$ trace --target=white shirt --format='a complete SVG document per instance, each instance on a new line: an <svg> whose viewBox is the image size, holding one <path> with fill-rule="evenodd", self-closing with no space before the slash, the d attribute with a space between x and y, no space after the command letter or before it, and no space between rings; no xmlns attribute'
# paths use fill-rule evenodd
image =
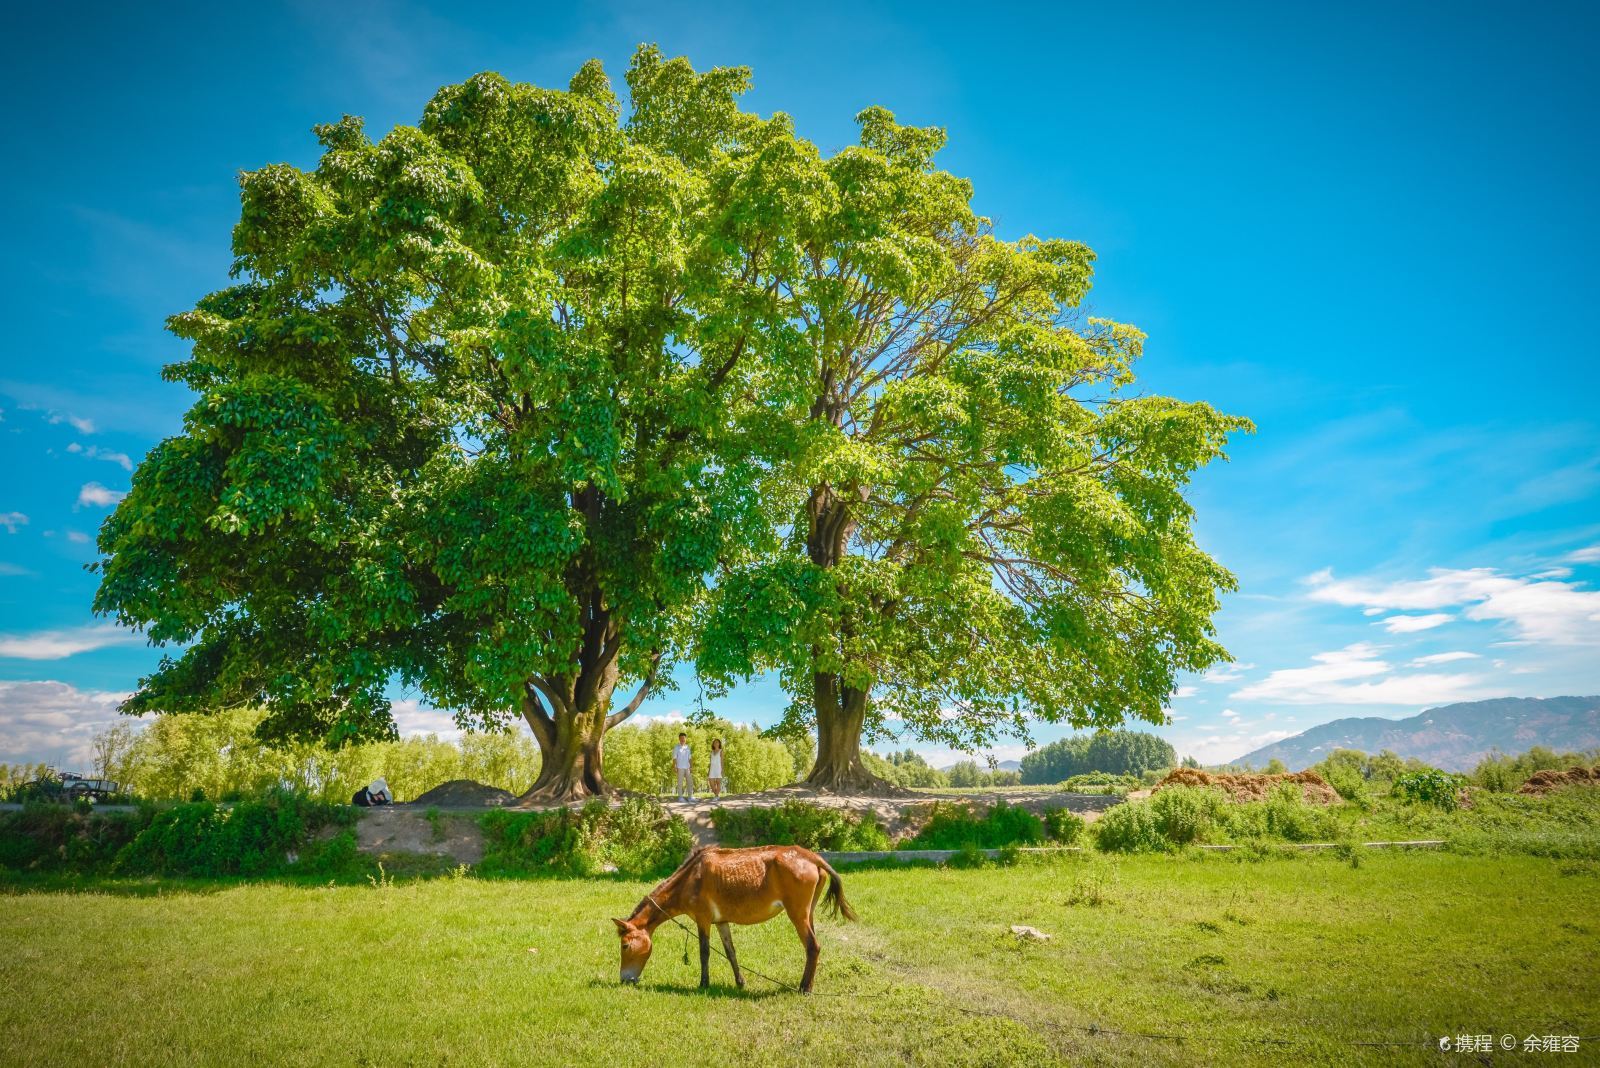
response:
<svg viewBox="0 0 1600 1068"><path fill-rule="evenodd" d="M718 779L722 778L722 750L713 750L710 755L709 764L708 778L714 779Z"/></svg>
<svg viewBox="0 0 1600 1068"><path fill-rule="evenodd" d="M691 767L691 747L686 743L680 743L674 747L673 753L675 769L686 770Z"/></svg>
<svg viewBox="0 0 1600 1068"><path fill-rule="evenodd" d="M373 800L393 801L388 784L384 778L379 778L372 783L368 788L368 796Z"/></svg>

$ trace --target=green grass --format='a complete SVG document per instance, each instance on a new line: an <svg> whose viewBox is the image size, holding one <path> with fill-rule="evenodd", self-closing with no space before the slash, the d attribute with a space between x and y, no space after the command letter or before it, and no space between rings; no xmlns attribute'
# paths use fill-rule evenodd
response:
<svg viewBox="0 0 1600 1068"><path fill-rule="evenodd" d="M95 892L12 891L0 901L0 1025L7 1064L808 1064L1437 1064L1440 1034L1600 1034L1600 923L1593 908L1600 866L1589 860L1369 852L1353 863L1326 855L1246 861L1234 856L1083 856L972 871L926 868L845 872L847 892L863 923L822 922L819 996L805 999L753 978L748 994L734 990L725 962L713 957L714 989L697 992L698 964L683 963L683 935L665 928L639 990L617 985L617 942L608 917L627 913L649 884L617 881L439 879L382 886L105 883ZM791 928L782 919L735 934L744 964L794 983L803 959ZM1007 928L1028 923L1055 936L1046 944L1019 944ZM1089 1033L1091 1028L1183 1036L1183 1041ZM1357 1047L1354 1041L1410 1041L1411 1046Z"/></svg>

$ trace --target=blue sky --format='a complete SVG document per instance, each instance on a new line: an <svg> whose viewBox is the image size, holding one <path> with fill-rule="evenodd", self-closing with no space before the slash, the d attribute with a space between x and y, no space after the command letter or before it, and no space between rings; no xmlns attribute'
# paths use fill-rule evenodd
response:
<svg viewBox="0 0 1600 1068"><path fill-rule="evenodd" d="M161 322L225 282L238 172L272 162L315 163L311 124L355 113L375 132L415 120L435 88L489 68L515 79L559 86L591 55L619 75L635 45L648 40L699 65L748 64L755 72L748 107L786 111L826 151L850 142L858 109L882 103L904 120L949 129L942 165L975 181L977 204L1008 237L1028 232L1084 240L1100 253L1093 308L1150 333L1141 385L1252 417L1260 429L1194 486L1201 542L1241 578L1218 623L1237 666L1183 683L1162 734L1209 763L1344 714L1402 716L1454 699L1600 693L1600 302L1600 219L1592 189L1600 153L1594 5L1203 5L828 5L706 13L713 5L385 5L19 8L0 47L10 120L0 127L8 255L0 259L5 332L0 385L0 761L82 759L84 740L160 654L90 616L92 535L149 447L179 429L188 394L159 380L159 367L186 354ZM721 704L734 719L770 722L783 702L774 685L756 682ZM408 731L449 724L409 702L400 707ZM692 702L693 683L645 710L668 716Z"/></svg>

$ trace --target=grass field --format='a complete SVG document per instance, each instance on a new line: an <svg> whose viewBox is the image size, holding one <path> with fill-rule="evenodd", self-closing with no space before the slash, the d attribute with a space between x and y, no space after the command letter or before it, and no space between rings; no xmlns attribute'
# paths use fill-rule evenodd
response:
<svg viewBox="0 0 1600 1068"><path fill-rule="evenodd" d="M803 998L751 977L749 992L737 992L721 958L713 957L713 990L697 991L698 963L684 964L684 936L666 927L638 990L617 985L617 942L608 916L627 914L647 885L601 881L443 879L382 886L106 884L97 892L21 891L0 899L0 1027L6 1064L965 1064L1441 1064L1441 1034L1600 1034L1600 923L1594 907L1600 864L1539 858L1370 853L1358 859L1154 856L1057 858L1006 869L847 870L845 887L863 922L823 921L819 996ZM803 960L791 927L778 921L735 931L743 964L793 983ZM1048 944L1021 944L1008 930L1019 922L1053 934ZM1093 1027L1182 1039L1095 1033Z"/></svg>

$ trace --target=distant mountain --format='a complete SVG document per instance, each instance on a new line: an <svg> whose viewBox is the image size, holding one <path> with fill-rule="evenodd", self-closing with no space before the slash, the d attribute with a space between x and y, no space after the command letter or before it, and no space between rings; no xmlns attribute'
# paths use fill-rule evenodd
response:
<svg viewBox="0 0 1600 1068"><path fill-rule="evenodd" d="M1007 771L1021 771L1021 761L1014 759L998 761L995 766L994 770ZM973 757L973 761L978 764L980 770L990 770L986 762L979 758ZM953 764L939 770L947 772L957 765Z"/></svg>
<svg viewBox="0 0 1600 1068"><path fill-rule="evenodd" d="M1537 745L1563 751L1600 747L1600 696L1581 697L1509 698L1454 704L1424 711L1416 716L1398 720L1369 717L1339 719L1310 729L1298 735L1255 750L1234 762L1260 767L1276 757L1292 770L1300 770L1325 758L1333 749L1346 748L1372 753L1387 749L1405 758L1415 758L1445 770L1467 771L1493 749L1516 754Z"/></svg>

